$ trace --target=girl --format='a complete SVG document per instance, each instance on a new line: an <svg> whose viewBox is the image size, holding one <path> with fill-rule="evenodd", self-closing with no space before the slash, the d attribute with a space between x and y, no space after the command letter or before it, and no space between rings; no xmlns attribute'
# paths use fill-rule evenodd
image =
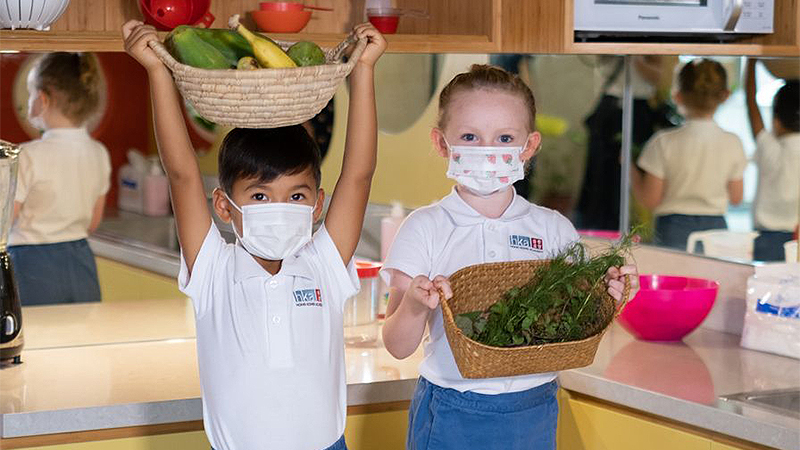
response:
<svg viewBox="0 0 800 450"><path fill-rule="evenodd" d="M29 101L28 114L30 121L45 132L41 138L24 144L21 152L14 212L15 219L9 237L9 250L13 262L22 305L101 301L94 257L86 240L87 235L96 228L102 217L111 168L107 150L101 143L91 138L82 125L92 116L98 104L98 71L92 55L60 52L47 54L37 61L28 78Z"/></svg>
<svg viewBox="0 0 800 450"><path fill-rule="evenodd" d="M677 128L659 132L646 144L638 160L638 169L632 167L631 178L634 195L643 206L654 211L656 218L655 230L657 243L678 249L686 249L687 238L691 232L712 229L726 229L727 225L723 216L729 202L734 205L741 202L743 194L743 174L746 164L746 157L740 140L735 134L724 131L712 120L715 112L728 96L726 71L718 62L707 59L699 59L685 64L678 74L674 101L688 122Z"/></svg>
<svg viewBox="0 0 800 450"><path fill-rule="evenodd" d="M554 211L534 205L515 194L510 185L524 176L524 165L538 149L542 137L535 130L535 102L532 91L517 77L493 66L474 65L469 72L456 76L440 93L438 126L431 131L431 138L438 153L449 160L447 176L458 182L452 193L437 203L418 209L407 218L399 230L385 263L382 274L389 284L391 292L383 334L385 346L393 356L402 359L412 354L420 343L427 324L429 333L425 343L425 358L420 368L421 375L411 404L407 447L411 449L554 449L557 417L555 373L488 379L464 379L460 375L444 332L438 288L448 297L452 294L446 277L468 265L490 262L548 258L579 238L568 219ZM607 280L609 292L619 300L623 288L622 275L637 273L633 266L609 269ZM637 286L637 277L631 277L632 285Z"/></svg>

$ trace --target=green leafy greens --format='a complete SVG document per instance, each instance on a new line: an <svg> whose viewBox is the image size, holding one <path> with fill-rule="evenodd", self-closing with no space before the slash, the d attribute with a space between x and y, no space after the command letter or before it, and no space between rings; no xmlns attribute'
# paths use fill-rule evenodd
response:
<svg viewBox="0 0 800 450"><path fill-rule="evenodd" d="M614 316L603 311L602 296L606 294L605 275L609 268L624 265L624 256L632 246L634 232L631 232L602 254L590 257L584 244L577 242L569 246L545 265L539 266L526 284L508 290L499 301L484 311L475 311L459 314L455 318L455 323L467 337L487 345L498 347L514 347L580 340L591 336L602 330Z"/></svg>

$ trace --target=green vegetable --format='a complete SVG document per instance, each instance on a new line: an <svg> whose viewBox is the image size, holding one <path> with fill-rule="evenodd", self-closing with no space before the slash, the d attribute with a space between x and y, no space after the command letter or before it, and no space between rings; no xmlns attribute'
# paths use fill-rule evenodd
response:
<svg viewBox="0 0 800 450"><path fill-rule="evenodd" d="M509 289L501 299L485 311L476 311L460 314L455 317L456 324L467 337L487 345L498 347L512 347L580 340L591 336L602 330L614 316L602 311L602 297L605 293L605 274L609 268L624 265L625 261L624 255L632 247L634 232L632 232L599 256L590 257L584 245L578 242L567 248L545 265L540 266L525 285Z"/></svg>
<svg viewBox="0 0 800 450"><path fill-rule="evenodd" d="M287 53L292 60L299 66L305 66L320 65L325 63L325 55L321 48L315 43L308 41L299 41L291 46L287 51Z"/></svg>

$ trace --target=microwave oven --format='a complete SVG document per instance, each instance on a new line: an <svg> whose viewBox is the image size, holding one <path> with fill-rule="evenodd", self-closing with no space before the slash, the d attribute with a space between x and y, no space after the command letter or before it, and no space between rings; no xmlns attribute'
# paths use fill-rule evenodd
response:
<svg viewBox="0 0 800 450"><path fill-rule="evenodd" d="M739 34L760 34L773 33L774 0L574 0L574 27L577 37L595 37L607 35L672 35L705 36L724 39L734 37Z"/></svg>

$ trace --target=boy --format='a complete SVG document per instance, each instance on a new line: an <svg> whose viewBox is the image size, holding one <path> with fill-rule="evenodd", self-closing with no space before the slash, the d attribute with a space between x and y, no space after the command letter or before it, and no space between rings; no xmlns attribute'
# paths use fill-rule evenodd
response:
<svg viewBox="0 0 800 450"><path fill-rule="evenodd" d="M376 119L372 68L387 45L379 33L367 24L355 28L357 37L369 42L351 75L351 97L343 167L323 225L312 238L312 222L321 216L324 194L320 187L320 159L317 147L301 125L271 129L234 129L226 136L219 153L220 188L213 193L213 209L224 222L231 222L239 244L225 244L211 219L193 149L185 129L179 100L169 72L148 46L149 41L158 39L153 28L132 20L123 26L126 50L148 70L159 153L169 179L182 256L180 288L193 299L196 319L198 364L202 389L204 424L210 443L216 450L245 449L343 449L346 396L342 318L344 301L358 290L358 281L351 259L358 242L376 159Z"/></svg>
<svg viewBox="0 0 800 450"><path fill-rule="evenodd" d="M789 80L778 90L773 99L773 109L772 132L765 128L756 100L755 59L748 59L745 84L747 107L752 131L757 147L753 157L758 169L758 186L753 208L755 227L760 233L754 243L754 259L760 261L784 261L784 243L793 239L793 232L797 226L800 213L800 135L800 82L796 80Z"/></svg>

